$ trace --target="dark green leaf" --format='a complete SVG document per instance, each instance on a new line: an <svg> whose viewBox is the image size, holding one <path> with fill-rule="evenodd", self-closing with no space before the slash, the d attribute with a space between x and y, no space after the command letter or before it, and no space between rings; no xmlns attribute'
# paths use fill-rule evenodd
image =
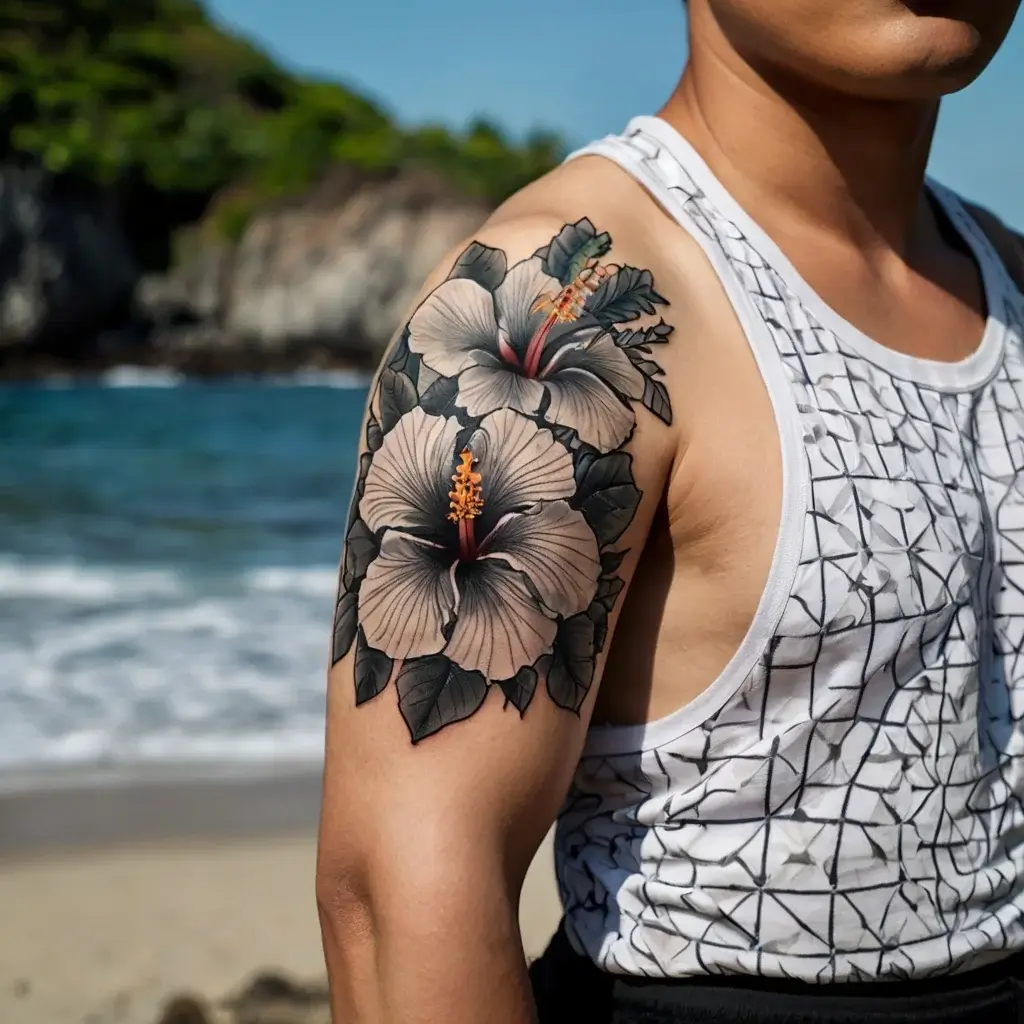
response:
<svg viewBox="0 0 1024 1024"><path fill-rule="evenodd" d="M356 648L355 669L356 704L360 705L379 695L386 686L391 674L393 662L386 654L367 645L363 631L359 628Z"/></svg>
<svg viewBox="0 0 1024 1024"><path fill-rule="evenodd" d="M662 376L664 372L658 363L643 356L649 350L633 346L625 349L633 365L643 374L645 379L644 390L641 401L651 412L668 425L672 424L672 411L670 398L666 386L656 378Z"/></svg>
<svg viewBox="0 0 1024 1024"><path fill-rule="evenodd" d="M571 428L559 425L550 425L549 429L556 440L568 448L572 448L577 440L577 435L575 430Z"/></svg>
<svg viewBox="0 0 1024 1024"><path fill-rule="evenodd" d="M365 487L365 483L372 461L372 455L369 453L364 453L360 456L359 469L355 490L355 501L361 500Z"/></svg>
<svg viewBox="0 0 1024 1024"><path fill-rule="evenodd" d="M602 456L592 449L587 449L579 454L576 460L574 469L577 498L585 498L595 491L614 485L632 482L631 457L628 453L617 452Z"/></svg>
<svg viewBox="0 0 1024 1024"><path fill-rule="evenodd" d="M505 253L499 249L488 247L474 240L459 257L453 269L449 275L449 279L467 278L476 282L486 289L493 292L504 280L507 270L507 259Z"/></svg>
<svg viewBox="0 0 1024 1024"><path fill-rule="evenodd" d="M344 593L335 608L331 664L335 664L343 658L349 651L355 638L357 626L357 595L350 593Z"/></svg>
<svg viewBox="0 0 1024 1024"><path fill-rule="evenodd" d="M456 407L455 402L458 392L458 377L440 377L431 384L420 398L420 404L425 412L432 415L451 416L456 414Z"/></svg>
<svg viewBox="0 0 1024 1024"><path fill-rule="evenodd" d="M556 638L547 677L547 688L552 700L561 707L578 712L592 683L595 669L595 623L586 613L581 613L563 622Z"/></svg>
<svg viewBox="0 0 1024 1024"><path fill-rule="evenodd" d="M396 680L400 709L414 744L448 725L467 718L482 706L489 690L482 673L465 671L444 656L437 655L405 662Z"/></svg>
<svg viewBox="0 0 1024 1024"><path fill-rule="evenodd" d="M611 248L611 237L606 232L598 234L590 219L584 218L573 224L567 225L546 245L534 254L542 259L545 272L566 285L575 279L590 259L599 258Z"/></svg>
<svg viewBox="0 0 1024 1024"><path fill-rule="evenodd" d="M587 614L594 623L594 643L595 655L603 650L607 637L608 623L608 612L602 604L595 602L588 608Z"/></svg>
<svg viewBox="0 0 1024 1024"><path fill-rule="evenodd" d="M587 311L605 326L629 322L641 316L654 313L656 304L666 304L666 300L653 289L653 278L650 271L624 266L602 283L587 304Z"/></svg>
<svg viewBox="0 0 1024 1024"><path fill-rule="evenodd" d="M373 453L380 449L383 439L383 434L380 424L371 410L368 415L366 434L366 444L370 452Z"/></svg>
<svg viewBox="0 0 1024 1024"><path fill-rule="evenodd" d="M671 425L673 417L670 398L666 386L662 382L646 376L642 401L643 405L667 425Z"/></svg>
<svg viewBox="0 0 1024 1024"><path fill-rule="evenodd" d="M624 586L624 581L617 576L602 578L599 582L594 601L604 607L606 611L610 614L618 597Z"/></svg>
<svg viewBox="0 0 1024 1024"><path fill-rule="evenodd" d="M675 328L661 320L658 324L644 329L620 331L615 337L616 343L621 347L626 349L666 343Z"/></svg>
<svg viewBox="0 0 1024 1024"><path fill-rule="evenodd" d="M384 369L380 377L379 388L379 403L381 418L381 427L384 434L388 433L403 415L411 411L419 401L415 387L407 374L395 371L389 367Z"/></svg>
<svg viewBox="0 0 1024 1024"><path fill-rule="evenodd" d="M664 371L661 368L659 364L652 360L644 357L645 350L634 348L627 351L632 364L646 376L651 378L662 376Z"/></svg>
<svg viewBox="0 0 1024 1024"><path fill-rule="evenodd" d="M641 493L634 483L631 470L631 458L627 453L617 452L602 456L587 452L579 457L576 467L577 490L573 502L583 513L602 548L617 541L632 520L641 498Z"/></svg>
<svg viewBox="0 0 1024 1024"><path fill-rule="evenodd" d="M522 667L514 678L499 681L498 685L501 689L508 703L516 707L520 714L524 714L534 694L538 680L537 671L532 667Z"/></svg>
<svg viewBox="0 0 1024 1024"><path fill-rule="evenodd" d="M378 553L378 546L373 534L362 520L357 518L351 525L346 536L344 555L343 583L346 590L357 591L359 583L365 575L370 564Z"/></svg>
<svg viewBox="0 0 1024 1024"><path fill-rule="evenodd" d="M349 503L348 515L346 522L346 535L358 517L358 508L365 489L365 482L373 457L368 453L363 453L359 460L359 468Z"/></svg>
<svg viewBox="0 0 1024 1024"><path fill-rule="evenodd" d="M620 551L612 551L604 552L601 557L602 575L612 575L617 571L626 555L628 553L628 549Z"/></svg>
<svg viewBox="0 0 1024 1024"><path fill-rule="evenodd" d="M596 493L580 506L582 510L601 546L613 543L619 539L631 522L641 498L641 493L634 484L611 487Z"/></svg>
<svg viewBox="0 0 1024 1024"><path fill-rule="evenodd" d="M410 369L411 355L408 345L409 330L407 326L394 345L388 357L388 367L398 373L404 373L408 374Z"/></svg>

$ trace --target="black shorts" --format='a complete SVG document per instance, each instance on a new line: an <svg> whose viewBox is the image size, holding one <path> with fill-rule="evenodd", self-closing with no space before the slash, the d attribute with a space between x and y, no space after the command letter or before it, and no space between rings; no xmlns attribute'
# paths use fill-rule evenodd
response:
<svg viewBox="0 0 1024 1024"><path fill-rule="evenodd" d="M561 927L542 957L531 965L530 973L540 1024L1024 1024L1024 953L1014 954L1001 961L975 970L927 980L904 982L852 982L824 985L760 978L699 978L665 982L652 979L629 979L607 974L574 952Z"/></svg>

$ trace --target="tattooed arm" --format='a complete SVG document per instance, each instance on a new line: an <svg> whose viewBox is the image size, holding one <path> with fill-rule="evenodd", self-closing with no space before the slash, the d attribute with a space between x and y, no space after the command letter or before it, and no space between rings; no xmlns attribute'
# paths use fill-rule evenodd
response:
<svg viewBox="0 0 1024 1024"><path fill-rule="evenodd" d="M628 265L629 254L585 219L566 226L523 220L489 228L438 274L385 358L372 390L342 564L328 702L327 754L318 869L318 896L336 1020L352 1024L477 1023L524 1024L534 1018L516 918L523 875L564 798L579 756L620 594L632 572L675 450L661 355L672 331L650 272Z"/></svg>

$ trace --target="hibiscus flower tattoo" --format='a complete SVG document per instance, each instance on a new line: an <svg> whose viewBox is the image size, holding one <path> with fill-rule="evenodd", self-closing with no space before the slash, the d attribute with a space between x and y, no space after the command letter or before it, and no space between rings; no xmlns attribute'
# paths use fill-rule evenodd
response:
<svg viewBox="0 0 1024 1024"><path fill-rule="evenodd" d="M408 347L435 373L458 380L456 404L472 416L481 416L505 407L536 416L544 407L547 422L575 429L582 441L604 452L619 447L631 432L635 418L628 401L643 398L644 377L609 333L581 310L590 286L599 284L597 267L578 284L563 288L544 271L542 259L536 256L515 266L493 293L467 277L446 281L419 308L409 325Z"/></svg>
<svg viewBox="0 0 1024 1024"><path fill-rule="evenodd" d="M509 409L490 413L465 441L458 419L430 416L417 407L385 438L370 467L358 513L372 533L382 532L380 554L370 563L359 593L358 614L367 642L393 659L408 659L443 653L462 668L496 680L510 678L550 650L557 631L557 619L584 611L593 600L601 570L597 541L583 514L566 503L575 490L572 456L549 432Z"/></svg>
<svg viewBox="0 0 1024 1024"><path fill-rule="evenodd" d="M671 406L652 347L666 342L673 329L662 320L650 321L665 300L655 292L650 271L602 262L612 239L583 220L565 227L547 246L509 269L503 252L474 242L462 255L447 279L416 310L378 377L367 421L365 445L349 518L335 618L333 660L338 662L355 645L356 700L360 704L380 696L393 680L401 713L415 742L473 714L496 688L507 706L524 715L542 678L551 700L577 714L593 681L596 663L606 641L609 616L625 582L616 574L626 552L616 548L642 497L633 479L631 455L622 450L633 433L637 404L670 424Z"/></svg>

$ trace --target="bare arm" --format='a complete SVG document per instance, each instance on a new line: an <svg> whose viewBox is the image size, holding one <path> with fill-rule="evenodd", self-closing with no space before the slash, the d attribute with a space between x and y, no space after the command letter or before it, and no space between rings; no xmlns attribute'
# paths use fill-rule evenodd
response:
<svg viewBox="0 0 1024 1024"><path fill-rule="evenodd" d="M582 745L610 633L672 461L675 443L668 392L662 382L662 353L673 329L660 318L666 307L649 272L629 265L629 255L586 219L572 225L522 220L491 228L439 273L384 360L370 400L342 568L329 687L327 748L317 887L335 1019L350 1024L528 1024L534 1014L516 921L524 874L567 791Z"/></svg>

